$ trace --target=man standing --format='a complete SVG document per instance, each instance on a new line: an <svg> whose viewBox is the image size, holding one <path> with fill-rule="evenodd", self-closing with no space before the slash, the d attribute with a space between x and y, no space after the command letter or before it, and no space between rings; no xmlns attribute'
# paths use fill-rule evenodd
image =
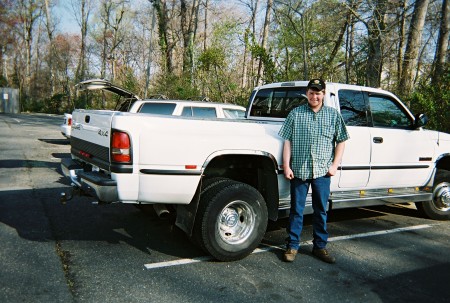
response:
<svg viewBox="0 0 450 303"><path fill-rule="evenodd" d="M335 263L335 258L325 249L328 239L328 234L326 226L327 216L326 208L330 192L330 177L335 175L342 158L345 146L345 142L349 137L343 118L337 110L323 104L326 85L322 79L313 79L308 83L307 90L308 104L299 106L290 112L279 132L280 136L284 139L283 154L283 168L285 177L291 181L291 206L289 220L289 224L287 228L288 238L287 249L284 254L284 260L288 262L294 261L300 245L300 236L303 225L303 214L310 185L312 190L313 224L313 255L328 263Z"/></svg>

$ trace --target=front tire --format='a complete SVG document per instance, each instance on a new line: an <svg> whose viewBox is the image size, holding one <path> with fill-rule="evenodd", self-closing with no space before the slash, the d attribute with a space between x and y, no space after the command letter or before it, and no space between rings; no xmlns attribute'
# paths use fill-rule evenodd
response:
<svg viewBox="0 0 450 303"><path fill-rule="evenodd" d="M268 219L267 208L264 200L260 193L254 188L246 184L229 180L225 182L221 182L208 190L208 194L201 198L198 216L198 223L200 228L196 232L200 233L197 237L202 247L215 258L221 261L233 261L241 259L247 256L258 246L262 239L266 230Z"/></svg>
<svg viewBox="0 0 450 303"><path fill-rule="evenodd" d="M416 208L424 215L429 218L436 220L450 220L450 171L441 169L438 169L436 173L433 188L433 200L420 203L416 203Z"/></svg>

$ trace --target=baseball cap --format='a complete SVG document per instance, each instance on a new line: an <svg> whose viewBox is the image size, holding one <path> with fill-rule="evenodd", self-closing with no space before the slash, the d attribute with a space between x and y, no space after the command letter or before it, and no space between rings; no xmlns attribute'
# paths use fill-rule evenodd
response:
<svg viewBox="0 0 450 303"><path fill-rule="evenodd" d="M321 79L311 79L308 84L307 88L310 89L310 88L313 89L320 91L325 90L326 86L324 81Z"/></svg>

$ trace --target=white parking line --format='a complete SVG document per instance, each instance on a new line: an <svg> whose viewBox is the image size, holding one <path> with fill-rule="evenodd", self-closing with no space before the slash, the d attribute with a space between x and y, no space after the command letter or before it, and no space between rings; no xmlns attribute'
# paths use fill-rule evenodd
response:
<svg viewBox="0 0 450 303"><path fill-rule="evenodd" d="M371 232L344 236L331 237L327 240L330 242L346 240L358 238L368 237L395 233L428 228L434 226L430 224L419 225L394 229ZM180 259L171 261L144 264L145 269L154 269L182 265L203 262L212 260L215 258L208 256L202 256L204 257ZM256 248L252 253L253 254L265 252L276 250L283 250L286 248L283 246L272 246L264 244L260 244L265 247ZM312 240L302 242L301 245L312 245Z"/></svg>

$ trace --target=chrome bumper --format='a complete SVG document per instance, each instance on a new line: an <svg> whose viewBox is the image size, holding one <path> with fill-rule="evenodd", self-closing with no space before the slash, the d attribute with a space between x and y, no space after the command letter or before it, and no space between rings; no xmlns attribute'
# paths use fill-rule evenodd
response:
<svg viewBox="0 0 450 303"><path fill-rule="evenodd" d="M62 173L71 180L73 187L79 189L86 194L91 195L97 198L98 202L103 203L110 203L118 201L117 184L115 180L113 180L108 176L102 173L90 171L91 172L86 172L80 164L71 159L62 159L61 164Z"/></svg>

